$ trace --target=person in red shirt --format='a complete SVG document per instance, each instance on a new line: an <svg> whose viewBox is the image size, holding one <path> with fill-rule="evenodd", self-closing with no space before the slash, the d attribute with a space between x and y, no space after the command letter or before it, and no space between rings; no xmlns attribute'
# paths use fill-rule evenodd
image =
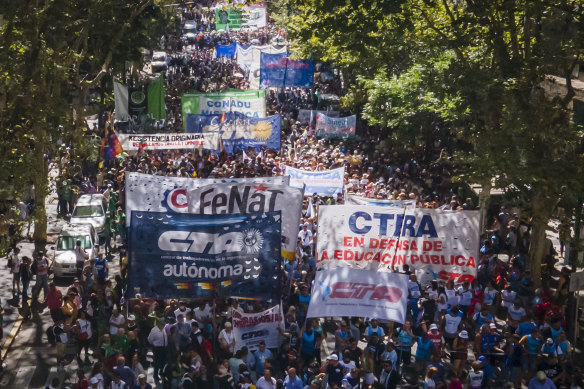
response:
<svg viewBox="0 0 584 389"><path fill-rule="evenodd" d="M62 315L61 308L62 310L63 297L61 292L56 286L53 281L49 285L49 289L47 297L47 307L49 308L50 312L52 318L55 323L61 319Z"/></svg>
<svg viewBox="0 0 584 389"><path fill-rule="evenodd" d="M434 352L436 356L441 357L443 351L444 339L442 335L439 330L438 326L435 324L431 324L428 332L428 336L430 340L434 343Z"/></svg>

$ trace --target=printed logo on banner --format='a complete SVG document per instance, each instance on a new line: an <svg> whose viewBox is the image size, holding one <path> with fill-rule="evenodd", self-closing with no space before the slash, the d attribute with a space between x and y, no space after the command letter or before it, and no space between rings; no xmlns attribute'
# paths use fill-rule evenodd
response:
<svg viewBox="0 0 584 389"><path fill-rule="evenodd" d="M281 259L280 253L281 217L280 212L256 213L234 217L233 215L215 215L211 217L202 215L182 214L172 214L134 211L132 216L129 264L130 268L128 286L130 294L140 293L146 297L168 298L195 297L209 297L216 289L220 296L244 297L265 299L274 298L279 295L279 287Z"/></svg>
<svg viewBox="0 0 584 389"><path fill-rule="evenodd" d="M371 300L384 300L391 303L397 303L402 297L403 293L401 289L395 287L368 283L348 282L335 282L330 285L326 284L323 282L319 282L319 286L321 289L322 297L322 301L326 301L329 299L345 299L349 298L354 299L363 299L367 298Z"/></svg>
<svg viewBox="0 0 584 389"><path fill-rule="evenodd" d="M322 268L348 267L381 271L387 271L407 265L414 270L420 282L425 285L434 279L453 280L457 283L473 280L476 274L479 232L478 211L447 211L423 209L408 209L384 206L382 207L347 205L341 206L323 206L319 208L319 238L317 244L317 267Z"/></svg>

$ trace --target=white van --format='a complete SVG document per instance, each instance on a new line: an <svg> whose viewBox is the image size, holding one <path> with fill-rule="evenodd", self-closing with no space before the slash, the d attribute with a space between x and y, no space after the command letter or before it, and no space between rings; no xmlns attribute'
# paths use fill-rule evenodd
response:
<svg viewBox="0 0 584 389"><path fill-rule="evenodd" d="M52 266L55 277L75 277L77 273L76 262L76 256L74 252L77 240L81 241L81 245L89 256L88 261L94 261L97 253L98 236L94 228L91 224L69 224L64 226L59 235L55 248Z"/></svg>
<svg viewBox="0 0 584 389"><path fill-rule="evenodd" d="M80 196L73 210L70 221L71 224L91 224L99 236L105 235L105 230L108 217L107 210L107 202L102 194L89 194Z"/></svg>

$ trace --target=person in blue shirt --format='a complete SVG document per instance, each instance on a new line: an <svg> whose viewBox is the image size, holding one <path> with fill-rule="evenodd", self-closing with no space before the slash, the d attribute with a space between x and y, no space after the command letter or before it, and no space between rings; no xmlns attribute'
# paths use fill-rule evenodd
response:
<svg viewBox="0 0 584 389"><path fill-rule="evenodd" d="M106 280L108 274L107 259L104 258L103 253L99 253L98 256L95 261L94 270L96 273L98 283L103 286L105 283L105 278Z"/></svg>
<svg viewBox="0 0 584 389"><path fill-rule="evenodd" d="M418 369L418 371L425 371L426 367L430 361L430 358L434 351L434 343L428 336L428 332L422 332L421 336L417 337L417 347L415 355L416 366Z"/></svg>
<svg viewBox="0 0 584 389"><path fill-rule="evenodd" d="M520 322L515 333L521 337L531 334L532 331L537 328L537 326L533 320L533 314L529 311L523 321Z"/></svg>
<svg viewBox="0 0 584 389"><path fill-rule="evenodd" d="M261 340L259 344L259 349L253 353L255 360L255 367L256 373L258 377L262 375L264 371L265 365L265 359L273 359L273 355L270 350L266 348L265 341Z"/></svg>
<svg viewBox="0 0 584 389"><path fill-rule="evenodd" d="M545 372L541 371L536 372L536 377L533 377L529 382L529 384L528 389L556 389L556 387L553 381L546 376Z"/></svg>
<svg viewBox="0 0 584 389"><path fill-rule="evenodd" d="M302 380L297 376L295 368L291 368L289 369L288 370L288 374L284 381L284 388L287 389L303 389L304 386Z"/></svg>

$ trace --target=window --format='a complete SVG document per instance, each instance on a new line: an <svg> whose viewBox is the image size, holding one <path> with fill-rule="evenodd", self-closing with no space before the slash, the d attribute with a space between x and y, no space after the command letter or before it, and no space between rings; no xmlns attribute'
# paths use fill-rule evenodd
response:
<svg viewBox="0 0 584 389"><path fill-rule="evenodd" d="M57 244L57 250L74 250L77 240L81 240L81 246L86 249L91 249L91 241L89 236L85 235L86 236L59 236Z"/></svg>
<svg viewBox="0 0 584 389"><path fill-rule="evenodd" d="M75 207L72 217L97 217L104 216L104 214L103 209L101 205L88 205L86 206L79 206Z"/></svg>

